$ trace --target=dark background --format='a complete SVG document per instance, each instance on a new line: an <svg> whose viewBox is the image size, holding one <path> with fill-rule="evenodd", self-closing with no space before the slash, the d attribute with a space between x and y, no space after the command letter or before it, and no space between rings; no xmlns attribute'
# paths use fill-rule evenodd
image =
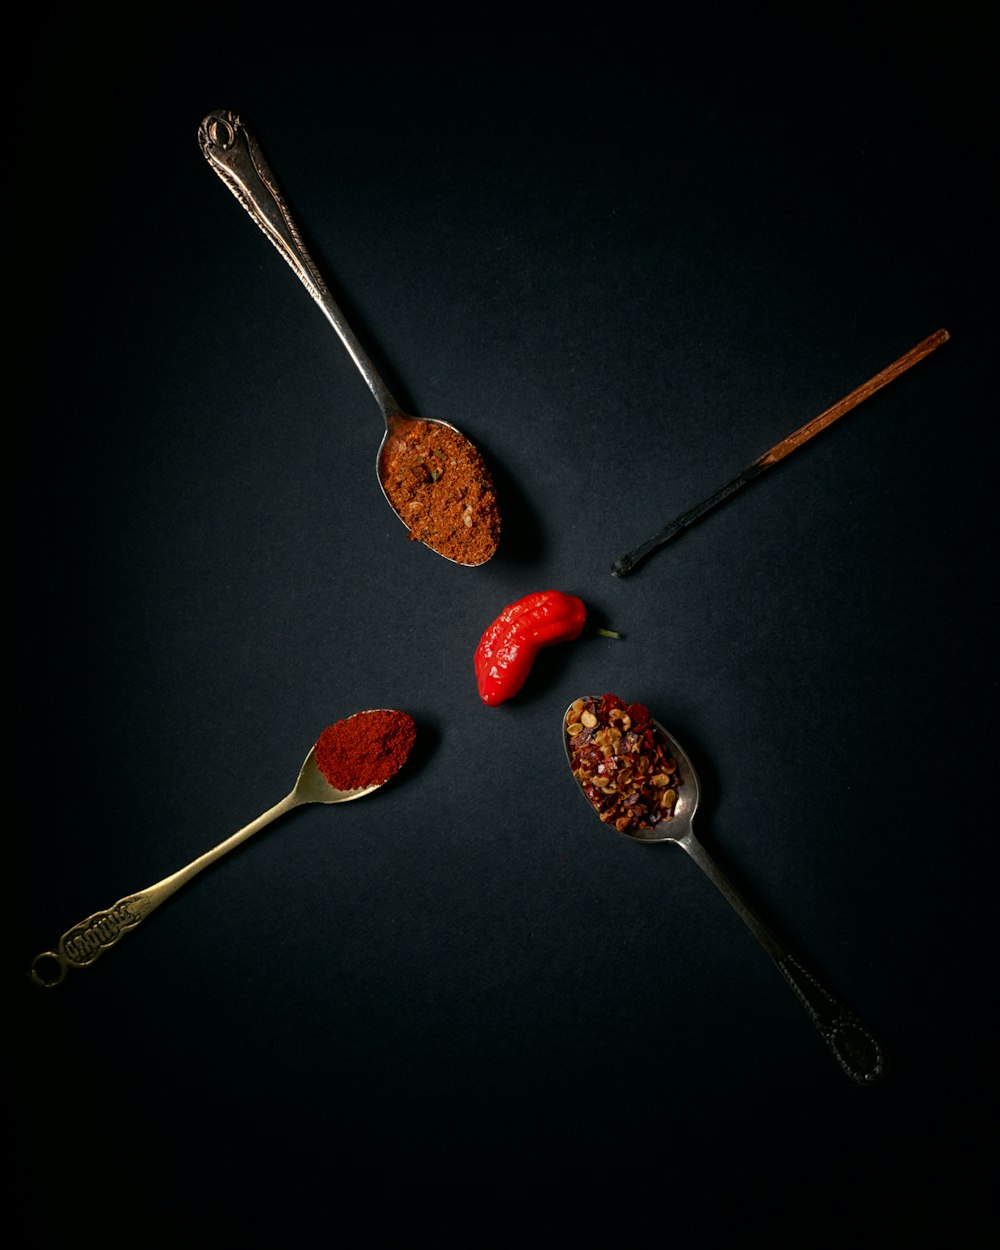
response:
<svg viewBox="0 0 1000 1250"><path fill-rule="evenodd" d="M13 377L22 379L27 451L15 451L15 712L24 916L7 953L19 1011L15 1183L28 1246L89 1245L131 1229L245 1245L660 1245L678 1236L764 1231L774 1243L825 1245L938 1228L969 1246L986 1208L989 1103L987 795L995 771L991 472L995 257L984 33L953 5L922 29L830 12L825 22L627 7L567 30L529 10L423 11L407 23L287 6L263 22L236 8L149 20L150 30L40 13L22 51L9 198L16 320ZM236 109L255 132L334 294L405 408L457 423L493 464L506 517L499 554L482 569L461 569L408 542L375 483L379 411L317 307L198 153L196 127L212 108ZM886 1041L892 1071L876 1089L849 1082L768 960L707 880L676 847L640 847L605 830L575 790L560 748L560 713L574 696L606 690L648 703L699 763L701 838L773 925ZM92 967L43 992L23 976L33 955L86 915L165 876L279 800L320 730L353 710L406 708L420 725L417 752L394 783L361 803L296 811L210 870ZM625 640L586 639L543 654L521 696L495 710L478 701L471 658L481 632L506 602L551 586L576 594ZM942 325L953 340L621 581L610 562Z"/></svg>

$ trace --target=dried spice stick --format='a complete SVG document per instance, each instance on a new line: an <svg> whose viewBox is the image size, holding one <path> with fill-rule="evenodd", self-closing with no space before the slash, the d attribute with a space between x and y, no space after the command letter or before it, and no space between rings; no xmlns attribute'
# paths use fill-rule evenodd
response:
<svg viewBox="0 0 1000 1250"><path fill-rule="evenodd" d="M949 339L948 331L941 328L877 374L763 454L747 468L707 498L675 519L660 531L614 562L611 571L614 576L622 577L632 572L642 560L744 486L790 454L850 410L907 370Z"/></svg>

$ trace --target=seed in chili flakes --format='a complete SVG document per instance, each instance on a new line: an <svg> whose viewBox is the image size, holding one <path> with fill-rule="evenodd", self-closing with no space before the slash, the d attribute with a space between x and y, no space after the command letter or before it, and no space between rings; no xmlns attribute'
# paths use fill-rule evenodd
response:
<svg viewBox="0 0 1000 1250"><path fill-rule="evenodd" d="M500 515L491 474L477 448L459 432L446 425L425 421L414 421L389 438L381 460L380 471L384 490L393 508L409 528L411 540L420 541L442 556L465 565L481 565L493 555L499 542Z"/></svg>
<svg viewBox="0 0 1000 1250"><path fill-rule="evenodd" d="M673 818L682 779L665 735L654 723L648 709L640 703L628 703L613 693L577 699L568 709L564 723L573 775L601 820L623 833L649 828Z"/></svg>

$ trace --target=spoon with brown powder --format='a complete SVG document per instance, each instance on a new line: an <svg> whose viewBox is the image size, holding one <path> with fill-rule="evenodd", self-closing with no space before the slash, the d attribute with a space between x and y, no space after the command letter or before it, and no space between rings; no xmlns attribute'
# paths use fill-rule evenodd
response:
<svg viewBox="0 0 1000 1250"><path fill-rule="evenodd" d="M459 430L444 421L416 418L403 413L350 328L307 251L276 182L253 135L235 113L219 109L202 120L198 140L206 159L291 267L333 327L371 391L383 415L386 427L376 461L377 476L386 499L411 536L450 561L469 566L483 565L494 554L499 540L500 516L492 477L479 450Z"/></svg>
<svg viewBox="0 0 1000 1250"><path fill-rule="evenodd" d="M90 915L61 936L56 950L39 953L32 962L29 975L35 984L48 989L62 983L69 968L87 968L205 868L296 807L307 804L339 804L367 796L389 781L407 760L416 736L415 722L407 713L386 708L358 712L325 728L307 755L291 792L263 814L179 870L147 888L117 901L110 907Z"/></svg>

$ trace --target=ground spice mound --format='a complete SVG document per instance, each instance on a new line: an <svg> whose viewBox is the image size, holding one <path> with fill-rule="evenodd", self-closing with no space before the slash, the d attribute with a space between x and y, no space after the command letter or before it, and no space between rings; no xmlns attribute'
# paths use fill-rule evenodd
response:
<svg viewBox="0 0 1000 1250"><path fill-rule="evenodd" d="M500 516L491 475L478 450L458 431L432 422L416 421L389 439L382 460L383 485L390 502L409 528L411 540L421 541L441 555L465 565L480 565L493 555L499 542Z"/></svg>
<svg viewBox="0 0 1000 1250"><path fill-rule="evenodd" d="M326 728L315 744L314 753L317 766L330 785L339 790L348 791L382 784L396 773L408 757L416 736L415 722L407 713L394 710L373 710L355 714Z"/></svg>

